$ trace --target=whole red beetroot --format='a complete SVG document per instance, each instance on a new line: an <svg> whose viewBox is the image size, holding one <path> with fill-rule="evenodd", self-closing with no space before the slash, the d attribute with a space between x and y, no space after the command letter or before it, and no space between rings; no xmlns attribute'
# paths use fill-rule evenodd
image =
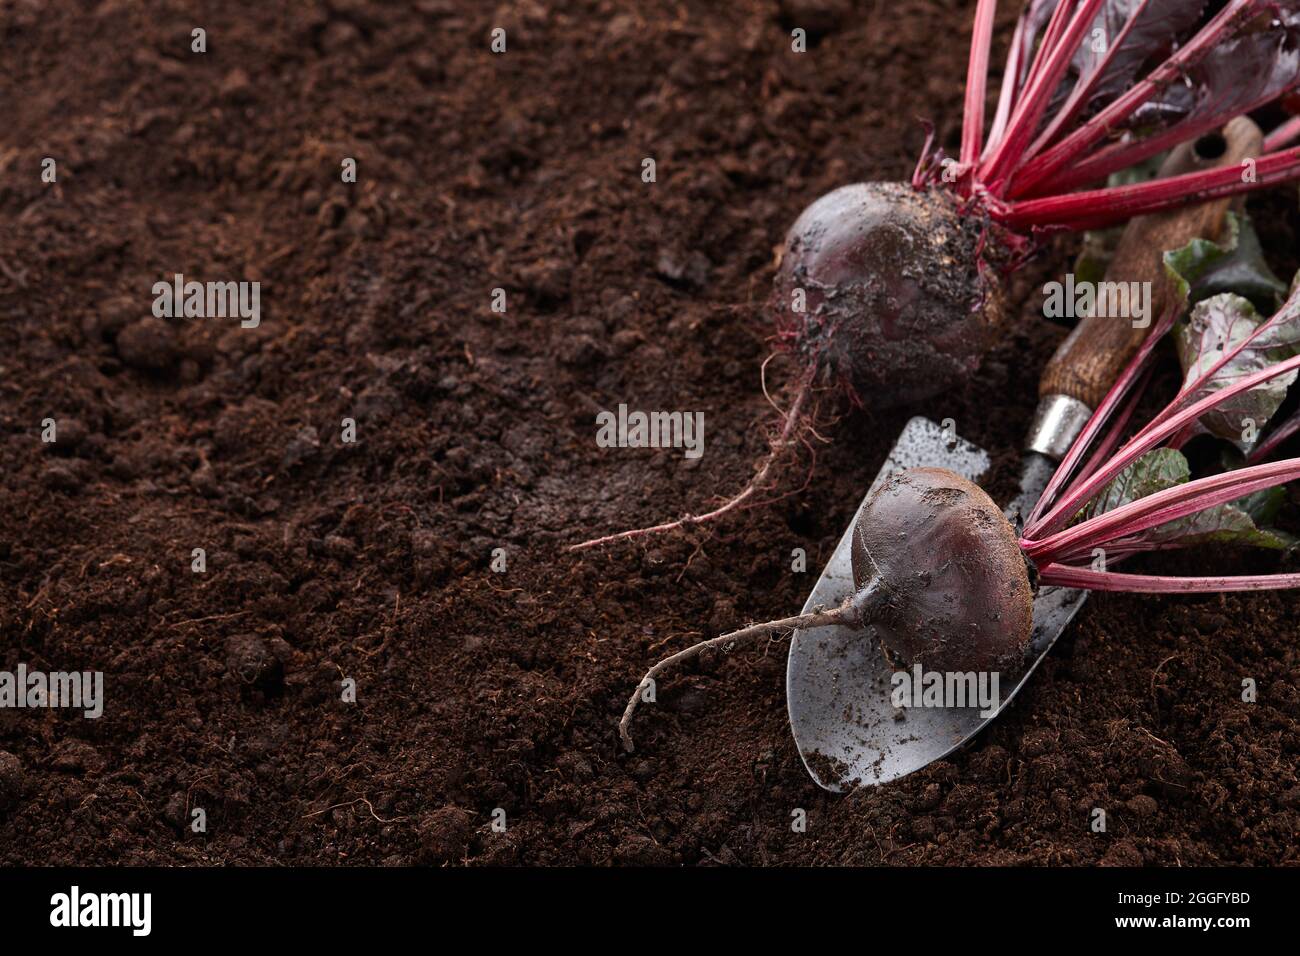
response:
<svg viewBox="0 0 1300 956"><path fill-rule="evenodd" d="M966 479L944 469L920 468L896 473L871 497L854 527L851 555L855 586L874 593L866 623L898 663L943 672L1014 672L1023 668L1032 626L1033 595L1027 568L1014 530L987 493Z"/></svg>
<svg viewBox="0 0 1300 956"><path fill-rule="evenodd" d="M983 222L979 216L959 213L955 197L945 189L917 191L901 183L858 183L833 190L807 207L788 232L773 291L773 305L781 336L806 364L823 376L847 382L862 401L879 407L931 397L962 382L977 368L1003 323L1005 308L999 268L984 260Z"/></svg>

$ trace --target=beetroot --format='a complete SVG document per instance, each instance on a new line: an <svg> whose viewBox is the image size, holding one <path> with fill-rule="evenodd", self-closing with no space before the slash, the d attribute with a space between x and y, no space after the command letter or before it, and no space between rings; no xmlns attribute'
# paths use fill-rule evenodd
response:
<svg viewBox="0 0 1300 956"><path fill-rule="evenodd" d="M851 552L854 582L859 591L881 588L884 600L875 604L869 628L900 666L922 665L927 670L954 672L1014 672L1023 664L1031 630L1033 597L1026 563L1011 525L986 493L968 480L944 469L918 468L895 474L874 493L854 527Z"/></svg>
<svg viewBox="0 0 1300 956"><path fill-rule="evenodd" d="M922 399L954 387L974 371L1004 322L1005 306L1001 271L983 262L980 251L983 226L978 216L962 216L954 197L945 190L916 191L899 183L862 183L841 187L815 201L801 214L787 234L772 300L781 337L809 370L833 382L846 382L858 398L875 408Z"/></svg>

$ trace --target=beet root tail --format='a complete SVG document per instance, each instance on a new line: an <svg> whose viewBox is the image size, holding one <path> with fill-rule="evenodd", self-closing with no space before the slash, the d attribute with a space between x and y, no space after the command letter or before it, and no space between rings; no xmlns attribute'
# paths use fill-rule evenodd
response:
<svg viewBox="0 0 1300 956"><path fill-rule="evenodd" d="M744 489L718 507L708 512L690 515L657 525L624 531L584 541L567 548L571 552L581 551L626 539L633 539L711 522L741 507L762 487L773 467L786 453L795 440L795 434L802 418L811 387L809 380L800 389L794 402L784 418L784 424L779 435L772 442L769 452L764 458L754 476Z"/></svg>
<svg viewBox="0 0 1300 956"><path fill-rule="evenodd" d="M663 659L648 670L631 695L618 726L619 735L625 750L630 753L635 749L629 730L631 722L647 688L653 686L655 679L667 668L698 656L704 651L713 648L728 648L734 645L756 641L763 638L777 638L784 637L796 630L831 625L856 626L864 617L864 599L860 592L852 595L836 608L829 610L821 608L809 613L749 626L714 638L699 642Z"/></svg>

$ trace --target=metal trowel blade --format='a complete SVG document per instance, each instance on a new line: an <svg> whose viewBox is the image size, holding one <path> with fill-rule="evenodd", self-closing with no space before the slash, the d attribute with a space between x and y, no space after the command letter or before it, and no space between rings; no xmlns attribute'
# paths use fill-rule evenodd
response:
<svg viewBox="0 0 1300 956"><path fill-rule="evenodd" d="M1058 588L1041 588L1035 598L1028 666L1013 688L1000 687L998 711L984 718L978 708L894 708L891 698L893 669L866 629L823 627L794 632L787 661L787 703L793 735L807 770L818 785L834 793L884 783L911 773L961 747L1011 701L1082 604L1087 592ZM803 608L805 614L818 605L829 608L840 604L853 590L850 549L852 527L869 497L896 471L918 467L943 467L977 483L990 466L987 453L921 416L908 421L824 569ZM1006 511L1013 522L1036 500L1051 466L1028 462L1022 492Z"/></svg>

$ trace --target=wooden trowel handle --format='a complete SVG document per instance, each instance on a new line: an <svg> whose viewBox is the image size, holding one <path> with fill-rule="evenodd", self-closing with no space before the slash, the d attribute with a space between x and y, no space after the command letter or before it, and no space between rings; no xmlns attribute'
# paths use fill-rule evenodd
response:
<svg viewBox="0 0 1300 956"><path fill-rule="evenodd" d="M1134 218L1126 227L1104 279L1108 282L1151 282L1149 322L1143 327L1135 327L1133 317L1093 315L1081 319L1047 364L1040 379L1040 396L1057 394L1075 398L1094 410L1144 341L1150 327L1155 324L1174 291L1163 267L1163 252L1181 247L1195 238L1217 239L1232 197ZM1244 116L1227 123L1220 134L1177 146L1161 166L1161 178L1204 169L1234 166L1262 154L1262 133L1256 124Z"/></svg>

